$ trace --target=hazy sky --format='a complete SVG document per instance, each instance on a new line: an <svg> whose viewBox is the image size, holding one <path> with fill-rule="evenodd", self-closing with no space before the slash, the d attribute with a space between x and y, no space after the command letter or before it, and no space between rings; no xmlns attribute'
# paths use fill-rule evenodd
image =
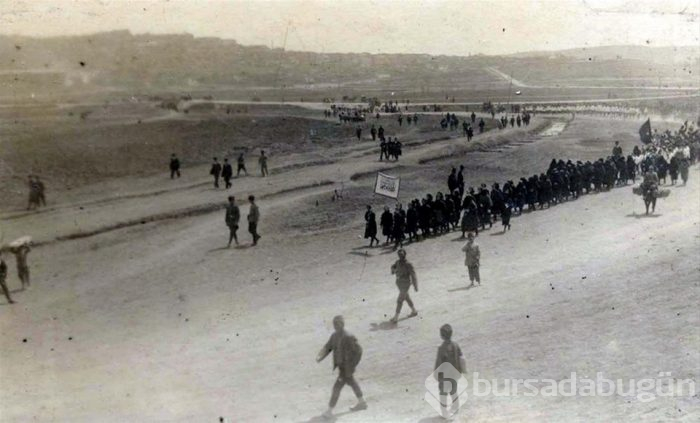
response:
<svg viewBox="0 0 700 423"><path fill-rule="evenodd" d="M700 0L655 1L645 0L560 0L538 1L516 0L481 1L346 0L328 1L289 0L285 1L163 0L141 1L117 0L0 0L0 33L45 36L89 33L126 28L135 33L191 33L197 36L210 36L234 39L243 44L283 45L286 31L289 27L286 49L330 52L413 53L464 55L477 53L496 54L535 50L551 50L577 47L628 44L659 46L700 44Z"/></svg>

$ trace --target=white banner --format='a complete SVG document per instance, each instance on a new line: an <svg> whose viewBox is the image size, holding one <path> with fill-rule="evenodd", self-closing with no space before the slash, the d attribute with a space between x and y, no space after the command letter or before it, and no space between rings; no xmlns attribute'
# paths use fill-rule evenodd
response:
<svg viewBox="0 0 700 423"><path fill-rule="evenodd" d="M377 194L396 199L398 199L399 193L400 178L387 175L382 173L378 173L377 175L374 192Z"/></svg>

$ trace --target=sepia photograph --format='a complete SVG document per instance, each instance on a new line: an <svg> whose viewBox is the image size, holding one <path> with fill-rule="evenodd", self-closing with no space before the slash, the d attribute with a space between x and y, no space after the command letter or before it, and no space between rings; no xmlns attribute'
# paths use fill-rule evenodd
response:
<svg viewBox="0 0 700 423"><path fill-rule="evenodd" d="M0 422L384 423L700 422L700 0L0 0Z"/></svg>

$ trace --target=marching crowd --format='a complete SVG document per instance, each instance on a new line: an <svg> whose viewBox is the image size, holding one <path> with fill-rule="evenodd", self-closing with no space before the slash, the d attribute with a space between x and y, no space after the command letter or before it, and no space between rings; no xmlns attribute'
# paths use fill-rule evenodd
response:
<svg viewBox="0 0 700 423"><path fill-rule="evenodd" d="M481 284L479 273L480 251L473 238L488 224L490 228L500 216L504 231L510 229L510 217L513 212L522 213L526 205L528 211L539 209L577 198L585 193L609 190L617 186L625 186L639 175L643 177L642 185L660 182L655 171L659 163L668 159L677 163L685 184L688 167L700 159L700 134L687 124L674 133L668 131L654 136L652 142L641 149L635 147L633 154L625 157L619 142L615 142L611 155L592 162L575 162L552 159L545 173L522 178L516 183L510 180L501 186L495 182L489 190L484 183L477 189L465 189L463 166L458 170L453 168L448 178L446 193L427 194L422 200L416 199L409 202L406 209L399 202L393 212L386 206L380 217L379 225L387 244L393 240L395 249L401 245L406 237L412 242L429 236L444 234L461 227L463 237L467 233L467 242L463 249L471 287ZM358 401L351 411L367 409L362 390L353 376L362 356L362 350L356 338L345 331L343 316L336 316L333 321L335 332L316 357L319 362L332 351L334 368L339 368L339 374L333 389L329 406L323 416L331 419L342 388L346 384L351 386ZM409 294L409 290L419 291L416 271L411 263L406 260L406 252L402 247L398 252L398 259L391 267L391 273L396 276L398 292L395 315L389 322L397 324L404 302L410 307L409 319L419 314ZM452 328L448 323L439 328L443 342L438 349L434 368L436 373L447 362L459 373L463 373L465 366L463 354L458 345L452 341ZM365 213L365 238L370 238L370 245L379 244L376 216L369 204ZM456 414L460 405L457 396L453 395L449 409L446 396L440 397L440 414L449 419Z"/></svg>
<svg viewBox="0 0 700 423"><path fill-rule="evenodd" d="M383 236L386 244L393 242L396 249L406 241L411 242L460 229L463 237L467 232L477 235L480 229L491 228L500 218L504 231L509 230L512 215L534 210L548 208L559 203L576 199L583 194L606 191L619 186L624 186L650 172L654 173L665 183L667 172L671 174L671 184L680 175L684 183L688 177L688 168L700 158L700 132L685 125L674 133L668 131L655 137L654 142L644 147L644 152L636 146L634 153L625 157L617 141L611 155L594 161L577 162L552 159L547 169L542 173L522 177L517 181L509 180L502 184L494 183L490 188L483 184L478 187L467 187L463 174L464 167L453 168L447 180L447 189L434 194L428 193L421 199L413 199L405 204L397 203L393 211L386 205L377 222L377 217L371 206L367 206L365 214L365 239L370 239L370 246L380 245L379 234Z"/></svg>

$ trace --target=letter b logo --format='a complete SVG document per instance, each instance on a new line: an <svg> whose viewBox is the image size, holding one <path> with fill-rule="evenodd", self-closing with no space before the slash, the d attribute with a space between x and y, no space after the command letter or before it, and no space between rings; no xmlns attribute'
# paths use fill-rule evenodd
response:
<svg viewBox="0 0 700 423"><path fill-rule="evenodd" d="M438 387L440 395L455 395L457 392L457 380L450 377L446 377L443 372L438 372ZM446 384L449 384L449 392L445 386Z"/></svg>

